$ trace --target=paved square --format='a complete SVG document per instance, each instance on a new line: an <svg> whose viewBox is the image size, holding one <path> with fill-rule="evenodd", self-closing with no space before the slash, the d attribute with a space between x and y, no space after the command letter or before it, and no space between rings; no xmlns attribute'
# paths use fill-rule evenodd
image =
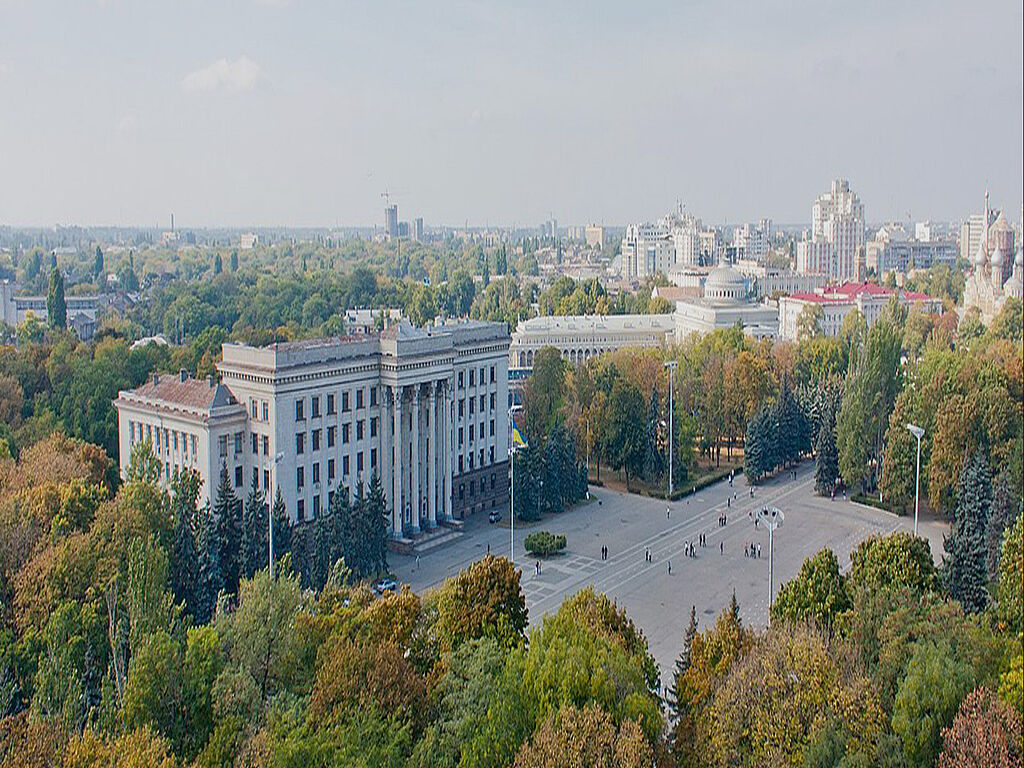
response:
<svg viewBox="0 0 1024 768"><path fill-rule="evenodd" d="M534 525L516 528L516 563L520 566L531 624L538 624L545 613L556 611L562 600L590 584L616 601L644 632L667 686L692 605L696 607L700 628L708 627L736 591L743 621L749 626L762 627L767 623L768 571L768 532L752 521L753 510L767 504L781 508L787 517L775 537L775 588L795 576L804 560L826 546L834 550L844 571L849 567L849 553L868 536L913 529L913 520L847 501L823 499L813 493L813 462L806 462L796 470L755 488L753 499L743 476L738 476L732 488L725 480L689 498L670 503L593 487L594 500ZM435 586L487 553L509 555L510 529L489 524L483 515L466 522L464 535L452 543L422 554L418 566L414 557L389 554L389 561L400 579L419 592ZM535 574L534 559L527 556L522 542L530 531L543 529L567 535L566 553L543 561L541 574ZM933 553L938 559L947 527L942 522L921 519L921 533L930 540ZM697 547L695 558L683 555L689 542L698 543L700 533L706 534L706 548ZM745 557L744 546L761 544L761 559ZM608 561L601 561L601 546L608 546ZM717 524L720 515L726 515L726 526ZM652 562L645 561L649 549Z"/></svg>

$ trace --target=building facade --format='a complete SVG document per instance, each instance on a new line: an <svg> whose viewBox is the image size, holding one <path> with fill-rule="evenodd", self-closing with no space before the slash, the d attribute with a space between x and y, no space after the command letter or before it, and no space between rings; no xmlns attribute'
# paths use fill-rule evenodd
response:
<svg viewBox="0 0 1024 768"><path fill-rule="evenodd" d="M48 320L47 296L22 296L17 294L17 287L11 280L0 280L0 321L12 327L16 327L24 322L30 311L44 326ZM104 295L92 295L88 296L65 296L68 327L76 331L80 338L87 341L93 337L98 316L104 308L110 305L111 297Z"/></svg>
<svg viewBox="0 0 1024 768"><path fill-rule="evenodd" d="M864 206L845 179L834 179L830 191L820 196L812 206L812 228L809 239L798 244L797 258L799 271L805 274L823 274L831 281L847 281L862 278L861 257L865 241Z"/></svg>
<svg viewBox="0 0 1024 768"><path fill-rule="evenodd" d="M559 349L564 360L577 365L606 352L628 347L660 347L666 344L674 330L675 325L672 314L650 315L605 315L543 316L520 321L511 339L509 358L511 368L526 371L532 370L534 357L539 350L549 346Z"/></svg>
<svg viewBox="0 0 1024 768"><path fill-rule="evenodd" d="M827 287L814 292L801 292L779 298L778 316L779 337L794 341L798 340L800 315L809 306L818 306L821 310L818 322L819 328L823 335L830 337L837 336L847 315L855 309L862 313L869 329L888 306L894 294L898 295L898 300L905 308L915 307L927 314L937 314L942 312L942 301L922 293L887 288L871 283L848 283Z"/></svg>
<svg viewBox="0 0 1024 768"><path fill-rule="evenodd" d="M508 331L504 325L474 321L450 322L420 329L402 321L374 334L361 334L342 338L272 344L264 348L225 343L219 370L221 383L208 386L219 394L197 403L187 424L167 421L179 401L193 402L196 383L182 376L158 388L120 392L117 402L122 475L126 469L133 443L158 431L154 444L173 446L159 455L166 481L180 465L199 469L206 501L215 493L221 466L226 467L239 497L248 491L254 469L262 490L272 497L279 489L292 523L314 519L328 508L335 492L345 489L351 494L378 475L387 499L390 533L395 539L418 534L441 523L508 504ZM173 450L178 432L189 435L189 459Z"/></svg>
<svg viewBox="0 0 1024 768"><path fill-rule="evenodd" d="M908 273L914 269L927 269L934 265L943 264L953 268L959 251L954 241L933 239L927 231L928 239L922 240L916 237L911 237L901 225L891 224L881 227L872 239L866 244L866 269L874 269L876 274L880 276L888 272Z"/></svg>

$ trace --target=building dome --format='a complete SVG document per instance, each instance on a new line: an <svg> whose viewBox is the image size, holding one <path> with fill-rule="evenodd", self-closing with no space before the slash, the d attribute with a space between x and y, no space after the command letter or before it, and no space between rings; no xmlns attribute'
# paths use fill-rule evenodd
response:
<svg viewBox="0 0 1024 768"><path fill-rule="evenodd" d="M975 266L980 268L985 266L987 262L987 253L984 241L982 240L974 258L974 262Z"/></svg>
<svg viewBox="0 0 1024 768"><path fill-rule="evenodd" d="M704 298L716 301L741 301L746 295L746 284L741 274L729 267L716 267L710 271L704 285Z"/></svg>
<svg viewBox="0 0 1024 768"><path fill-rule="evenodd" d="M991 261L992 266L1001 267L1005 260L1005 253L1001 247L997 247L994 252L992 256Z"/></svg>

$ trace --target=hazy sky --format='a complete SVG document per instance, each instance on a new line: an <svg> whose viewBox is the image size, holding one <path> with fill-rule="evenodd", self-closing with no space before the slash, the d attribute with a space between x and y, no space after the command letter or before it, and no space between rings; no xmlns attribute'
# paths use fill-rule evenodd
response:
<svg viewBox="0 0 1024 768"><path fill-rule="evenodd" d="M552 214L563 224L653 219L680 200L706 221L733 222L769 216L780 222L809 221L812 201L836 175L849 178L872 221L901 217L955 219L980 207L987 181L995 203L1019 219L1024 175L1024 25L1021 2L849 0L773 2L599 0L474 2L314 2L310 0L104 0L0 0L0 224L157 224L174 212L179 227L214 225L360 225L380 223L383 189L393 190L403 219L422 214L427 223L535 224Z"/></svg>

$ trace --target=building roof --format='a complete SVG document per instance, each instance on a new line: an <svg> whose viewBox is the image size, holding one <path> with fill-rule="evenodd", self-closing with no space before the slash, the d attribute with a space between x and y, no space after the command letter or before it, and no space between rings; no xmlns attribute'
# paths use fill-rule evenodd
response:
<svg viewBox="0 0 1024 768"><path fill-rule="evenodd" d="M921 292L893 289L873 283L846 282L840 285L826 287L821 293L801 291L795 292L788 298L812 303L825 304L838 304L851 302L864 295L873 298L887 298L898 292L902 299L909 301L925 301L933 298L926 294Z"/></svg>
<svg viewBox="0 0 1024 768"><path fill-rule="evenodd" d="M652 290L652 295L662 298L673 303L680 300L699 297L701 293L701 289L696 286L655 286Z"/></svg>
<svg viewBox="0 0 1024 768"><path fill-rule="evenodd" d="M620 331L633 330L637 331L662 330L670 330L673 326L673 314L635 314L631 315L586 315L542 316L520 321L516 333L563 330L567 331Z"/></svg>
<svg viewBox="0 0 1024 768"><path fill-rule="evenodd" d="M187 378L183 380L181 375L155 375L138 388L121 393L142 398L161 404L184 407L208 411L214 408L238 404L228 388L212 379L199 379Z"/></svg>

